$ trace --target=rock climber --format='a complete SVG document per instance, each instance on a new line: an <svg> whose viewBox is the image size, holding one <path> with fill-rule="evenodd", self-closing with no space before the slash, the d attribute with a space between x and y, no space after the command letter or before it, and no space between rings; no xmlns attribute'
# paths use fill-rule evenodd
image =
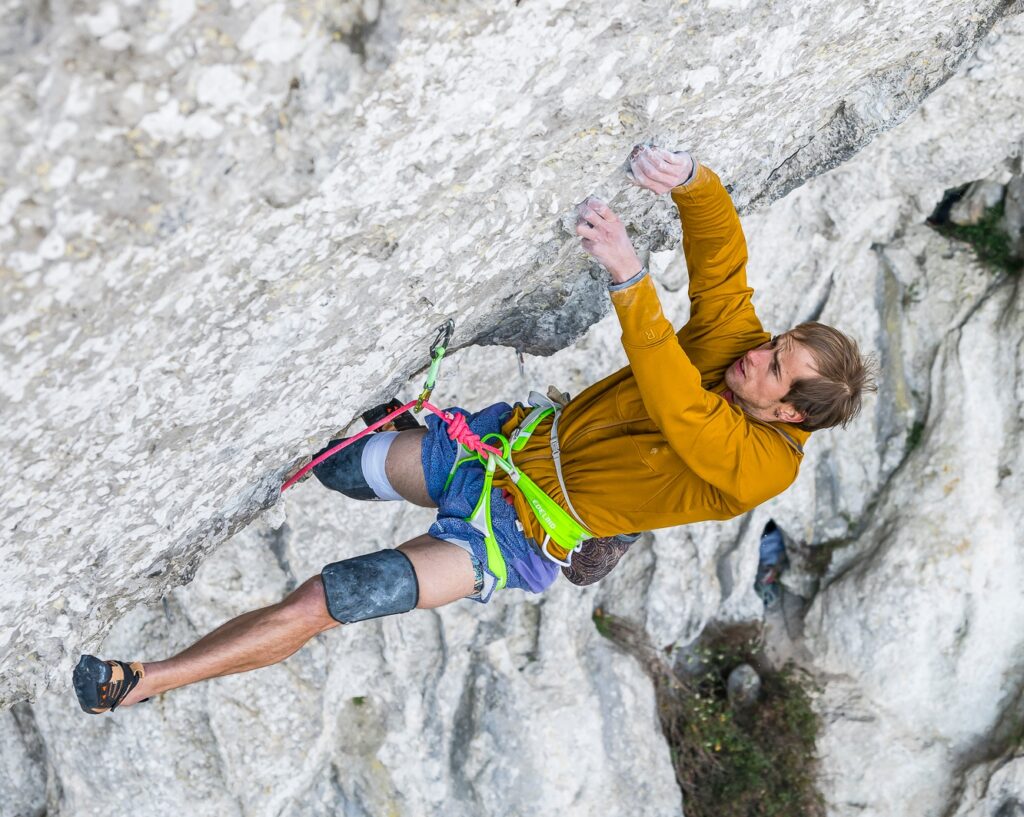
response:
<svg viewBox="0 0 1024 817"><path fill-rule="evenodd" d="M831 327L808 321L772 338L757 318L746 278L747 250L738 216L718 176L687 153L649 145L635 147L628 158L633 183L658 195L670 192L681 219L691 306L690 318L678 333L664 315L653 282L627 236L625 225L605 203L592 197L579 206L576 230L583 248L611 274L610 292L629 364L566 402L537 397L532 406L498 403L472 414L453 408L479 439L507 439L511 470L485 468L436 416L427 417L427 427L367 435L314 468L322 484L357 499L404 500L439 511L428 532L397 547L329 564L279 603L235 617L171 659L149 662L106 661L83 654L72 676L79 702L86 712L103 713L200 680L256 669L286 659L315 635L337 626L470 598L486 604L498 586L541 592L553 582L561 566L577 585L596 581L613 567L639 531L735 517L785 490L796 478L807 440L814 430L846 425L861 409L862 393L873 388L870 369L853 340Z"/></svg>

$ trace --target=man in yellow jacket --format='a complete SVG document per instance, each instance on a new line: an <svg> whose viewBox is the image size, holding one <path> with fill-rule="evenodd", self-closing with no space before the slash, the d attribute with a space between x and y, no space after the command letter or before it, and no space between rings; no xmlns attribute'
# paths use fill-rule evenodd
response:
<svg viewBox="0 0 1024 817"><path fill-rule="evenodd" d="M685 153L638 146L629 157L635 183L660 195L670 191L681 218L692 314L678 334L664 315L654 285L627 237L624 225L604 203L590 198L580 207L577 230L584 249L605 267L629 365L598 382L540 423L513 461L566 514L592 535L571 564L567 550L549 541L537 516L509 477L500 473L494 483L490 526L502 555L504 586L540 592L554 581L563 563L570 580L585 584L605 574L625 549L628 532L734 517L783 491L794 481L811 431L847 423L859 410L862 392L873 386L856 344L836 330L816 323L803 324L775 338L764 331L755 313L746 279L746 247L738 217L718 176ZM142 664L82 657L72 678L82 709L96 715L202 679L250 670L283 660L315 635L338 625L420 608L434 608L465 597L486 603L499 582L480 527L467 520L483 490L483 468L477 464L454 468L460 450L433 416L425 429L370 435L318 466L315 473L326 486L356 498L406 500L439 510L430 532L398 547L330 564L279 603L232 619L172 659ZM513 434L532 409L500 403L473 414L464 413L473 432Z"/></svg>

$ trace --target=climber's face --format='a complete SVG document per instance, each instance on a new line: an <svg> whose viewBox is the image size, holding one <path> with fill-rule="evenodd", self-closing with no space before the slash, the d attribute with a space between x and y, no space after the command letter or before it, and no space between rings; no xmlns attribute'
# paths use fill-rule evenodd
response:
<svg viewBox="0 0 1024 817"><path fill-rule="evenodd" d="M728 392L725 397L755 418L768 422L800 423L804 418L803 414L795 410L792 404L782 402L795 381L818 376L813 356L806 346L786 335L781 335L749 351L737 360L726 370L725 381Z"/></svg>

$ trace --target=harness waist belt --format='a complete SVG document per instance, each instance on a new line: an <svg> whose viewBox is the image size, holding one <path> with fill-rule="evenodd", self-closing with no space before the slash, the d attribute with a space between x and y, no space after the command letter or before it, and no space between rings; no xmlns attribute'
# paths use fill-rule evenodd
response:
<svg viewBox="0 0 1024 817"><path fill-rule="evenodd" d="M524 420L509 438L497 433L488 434L481 438L483 442L497 441L502 447L502 457L494 454L481 455L460 445L461 451L452 466L445 484L447 489L457 469L466 462L476 460L485 466L484 484L476 506L467 520L483 534L488 558L488 569L497 577L497 587L504 587L507 581L507 567L493 530L490 507L493 478L497 465L507 473L515 486L521 493L546 534L539 548L547 558L563 566L569 566L573 552L594 535L582 523L575 512L568 513L550 497L531 479L513 464L511 453L523 448L540 422L551 414L555 414L554 429L557 422L557 408L553 403L546 406L538 406ZM567 503L571 507L562 477L557 442L553 442L553 454L560 484ZM563 561L555 557L547 547L551 540L568 553L567 559ZM531 404L537 395L534 391L530 396Z"/></svg>

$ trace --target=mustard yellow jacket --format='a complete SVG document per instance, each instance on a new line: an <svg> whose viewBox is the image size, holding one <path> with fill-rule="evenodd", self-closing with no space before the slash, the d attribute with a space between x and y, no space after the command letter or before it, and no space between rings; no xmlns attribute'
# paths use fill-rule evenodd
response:
<svg viewBox="0 0 1024 817"><path fill-rule="evenodd" d="M663 312L650 275L611 296L620 324L629 365L590 386L564 408L558 427L565 484L573 505L588 530L600 536L730 518L747 511L786 489L796 478L809 432L789 424L768 424L753 419L722 397L724 372L740 355L770 339L755 313L746 279L747 249L738 216L717 174L700 165L690 182L671 191L682 222L684 251L689 274L690 319L677 334ZM554 500L567 509L550 452L550 421L545 421L513 460ZM509 489L527 535L541 543L545 534L524 500L500 471L494 486ZM518 406L502 430L509 435L530 409Z"/></svg>

